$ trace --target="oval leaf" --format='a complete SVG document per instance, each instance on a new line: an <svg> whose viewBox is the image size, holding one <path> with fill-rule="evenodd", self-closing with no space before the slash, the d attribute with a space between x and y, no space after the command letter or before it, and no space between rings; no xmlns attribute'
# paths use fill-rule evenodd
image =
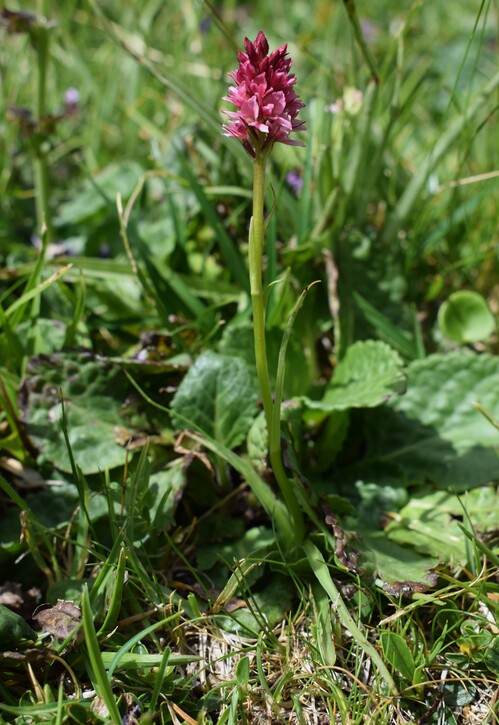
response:
<svg viewBox="0 0 499 725"><path fill-rule="evenodd" d="M407 480L422 483L429 479L442 487L451 486L456 492L485 484L497 477L498 463L496 450L499 445L499 431L474 407L477 402L495 418L499 417L499 357L485 354L477 355L467 349L447 354L434 354L410 364L408 371L408 388L406 394L389 403L382 416L372 414L371 426L371 472L373 459L399 466Z"/></svg>
<svg viewBox="0 0 499 725"><path fill-rule="evenodd" d="M55 467L67 472L71 472L71 464L61 426L63 414L62 397L66 417L69 443L76 462L84 474L93 474L125 464L127 454L126 445L137 430L150 429L149 408L140 400L130 395L131 387L120 365L111 360L95 355L91 352L80 351L39 356L29 360L21 391L20 402L28 435L33 443Z"/></svg>
<svg viewBox="0 0 499 725"><path fill-rule="evenodd" d="M447 301L443 303L439 310L438 321L441 330L446 337L459 343L471 343L487 339L493 332L495 328L495 321L486 301L479 293L472 291L459 291L450 295Z"/></svg>
<svg viewBox="0 0 499 725"><path fill-rule="evenodd" d="M345 356L336 367L333 377L321 401L314 401L304 397L307 407L327 412L352 408L359 408L376 407L382 404L395 395L401 392L405 380L402 370L403 362L397 353L386 344L380 341L367 340L355 343L348 350Z"/></svg>
<svg viewBox="0 0 499 725"><path fill-rule="evenodd" d="M246 362L240 358L222 355L209 351L202 354L190 369L180 385L172 401L173 424L180 429L192 423L203 432L229 448L234 448L244 439L257 412L257 394L252 375Z"/></svg>

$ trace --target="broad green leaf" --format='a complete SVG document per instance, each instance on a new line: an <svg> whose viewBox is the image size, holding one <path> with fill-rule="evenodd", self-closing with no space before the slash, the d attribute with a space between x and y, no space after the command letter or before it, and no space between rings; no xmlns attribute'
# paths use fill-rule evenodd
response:
<svg viewBox="0 0 499 725"><path fill-rule="evenodd" d="M470 351L464 350L447 354L436 354L414 362L408 367L408 389L404 395L390 403L381 416L374 413L370 415L371 445L369 464L371 472L375 461L384 468L397 466L407 481L421 482L430 479L438 485L460 491L485 484L496 479L499 472L497 449L499 445L499 432L473 406L477 402L495 418L499 417L499 358L488 354L478 355Z"/></svg>
<svg viewBox="0 0 499 725"><path fill-rule="evenodd" d="M389 631L383 631L380 635L380 641L385 657L395 670L397 670L411 684L415 670L415 663L414 658L405 640L399 634Z"/></svg>
<svg viewBox="0 0 499 725"><path fill-rule="evenodd" d="M209 351L202 354L196 361L185 376L172 401L173 422L179 429L184 427L182 416L189 419L205 433L229 448L234 448L244 439L257 412L257 391L250 371L243 359L219 354Z"/></svg>
<svg viewBox="0 0 499 725"><path fill-rule="evenodd" d="M4 649L20 643L24 640L37 640L37 633L29 626L23 618L5 606L0 604L0 649Z"/></svg>
<svg viewBox="0 0 499 725"><path fill-rule="evenodd" d="M126 459L126 444L137 429L149 430L150 424L143 403L130 396L131 387L121 367L110 360L98 357L89 352L80 352L42 356L31 359L28 364L24 381L21 401L26 429L33 443L54 466L64 471L72 471L61 427L63 412L61 400L63 396L70 445L77 465L82 469L83 474L90 474L123 465Z"/></svg>
<svg viewBox="0 0 499 725"><path fill-rule="evenodd" d="M447 706L453 708L461 708L473 702L477 696L476 688L471 679L466 678L465 680L458 679L455 681L446 682L443 688L443 699Z"/></svg>
<svg viewBox="0 0 499 725"><path fill-rule="evenodd" d="M116 197L118 192L124 200L129 197L136 186L143 173L142 169L135 161L125 160L121 162L110 165L101 171L91 182L87 182L83 189L69 200L59 206L59 212L56 220L58 224L80 224L86 221L96 214L107 208L115 209Z"/></svg>
<svg viewBox="0 0 499 725"><path fill-rule="evenodd" d="M404 380L402 369L402 361L398 354L383 342L369 340L355 343L348 350L345 356L339 363L327 388L322 400L316 401L305 398L306 405L310 408L324 411L343 410L354 408L377 407L401 391Z"/></svg>
<svg viewBox="0 0 499 725"><path fill-rule="evenodd" d="M26 545L26 541L21 542L22 529L19 509L28 511L30 521L35 524L38 531L43 527L54 529L68 524L78 506L78 493L75 485L62 481L58 481L57 485L51 485L45 488L27 494L23 499L18 499L16 507L8 507L3 515L0 530L0 565L6 558L11 558L20 552Z"/></svg>
<svg viewBox="0 0 499 725"><path fill-rule="evenodd" d="M413 550L407 549L388 539L384 532L362 534L362 541L360 547L363 553L362 564L368 569L376 574L384 583L391 584L402 582L418 582L431 587L434 583L429 571L439 564L439 559L435 558L423 557Z"/></svg>
<svg viewBox="0 0 499 725"><path fill-rule="evenodd" d="M284 397L289 397L302 394L307 391L312 382L312 376L304 348L298 337L291 336L286 353L286 371L284 383ZM255 359L252 323L248 321L235 324L229 324L225 330L220 343L219 350L222 354L239 357L246 361L251 371L257 387L258 381ZM269 373L272 387L274 388L277 370L277 363L283 332L277 328L268 329L266 337L267 355L269 362Z"/></svg>
<svg viewBox="0 0 499 725"><path fill-rule="evenodd" d="M493 487L482 489L475 489L462 496L461 500L456 496L444 491L436 492L414 497L399 512L397 518L384 530L389 538L401 544L410 545L423 554L433 556L454 566L464 565L467 561L466 538L459 527L456 519L463 516L463 506L475 528L482 533L495 530L499 527L499 502L497 493Z"/></svg>
<svg viewBox="0 0 499 725"><path fill-rule="evenodd" d="M141 238L156 259L164 260L169 257L175 248L175 232L172 219L167 215L167 210L165 209L164 215L154 220L143 220L138 223L138 232Z"/></svg>
<svg viewBox="0 0 499 725"><path fill-rule="evenodd" d="M496 326L495 320L484 298L477 292L464 290L453 293L441 306L438 315L438 322L441 330L446 337L459 343L470 343L487 339L493 332Z"/></svg>

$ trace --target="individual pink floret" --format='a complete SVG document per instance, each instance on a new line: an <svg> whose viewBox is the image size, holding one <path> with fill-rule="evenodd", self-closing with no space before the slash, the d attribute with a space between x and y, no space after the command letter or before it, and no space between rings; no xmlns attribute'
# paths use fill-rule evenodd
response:
<svg viewBox="0 0 499 725"><path fill-rule="evenodd" d="M224 135L238 138L251 156L269 152L274 143L278 142L290 145L303 146L303 142L290 138L291 133L306 130L305 123L297 118L299 112L304 106L293 89L297 77L289 72L292 61L287 57L287 44L283 45L268 56L269 46L264 33L260 30L253 44L247 37L244 42L246 53L240 51L238 55L239 67L228 75L234 80L236 85L229 87L227 96L223 99L235 105L237 111L222 111L232 120L223 126Z"/></svg>

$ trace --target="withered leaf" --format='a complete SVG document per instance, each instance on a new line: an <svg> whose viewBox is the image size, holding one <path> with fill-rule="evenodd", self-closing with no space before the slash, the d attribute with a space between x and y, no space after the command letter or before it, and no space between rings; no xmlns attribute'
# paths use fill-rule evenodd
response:
<svg viewBox="0 0 499 725"><path fill-rule="evenodd" d="M57 639L63 640L69 637L81 622L81 613L80 608L71 601L58 600L55 606L42 609L38 611L33 615L33 619L42 627L44 631L50 634Z"/></svg>

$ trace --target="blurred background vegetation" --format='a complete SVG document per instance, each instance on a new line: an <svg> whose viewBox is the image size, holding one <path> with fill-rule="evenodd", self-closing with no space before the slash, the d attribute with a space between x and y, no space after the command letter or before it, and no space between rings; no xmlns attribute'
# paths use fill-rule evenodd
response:
<svg viewBox="0 0 499 725"><path fill-rule="evenodd" d="M306 177L305 192L297 205L284 187L278 235L286 247L294 234L302 244L309 240L332 190L339 181L346 207L339 201L333 204L335 219L325 219L321 231L328 229L332 248L347 225L382 229L388 217L390 241L404 247L405 283L410 282L408 271L425 261L424 275L412 280L413 294L428 301L464 284L489 294L497 271L497 178L449 188L451 182L497 169L496 91L461 128L438 160L438 145L455 122L468 112L497 69L497 8L490 2L475 3L463 0L453 6L424 2L357 4L361 26L381 82L374 90L369 84L371 73L359 49L343 3L331 1L255 3L225 2L216 6L201 2L82 2L9 3L9 9L40 13L51 23L45 113L60 114L67 88L78 89L78 111L60 121L44 141L50 177L50 201L59 241L79 237L69 251L95 255L122 251L116 224L86 231L87 219L60 205L77 196L82 184L111 163L119 163L131 186L141 170L150 174L139 204L149 220L167 227L173 215L167 200L182 208L188 238L206 258L206 238L214 233L209 222L189 228L196 216L186 197L191 193L191 172L204 186L239 186L239 196L211 193L213 204L231 205L225 212L236 225L247 209L244 192L250 182L250 163L219 132L221 98L226 92L227 72L235 67L235 48L263 27L273 48L287 41L310 129L307 150L279 149L274 167L277 185L292 168ZM1 50L0 242L3 266L28 257L36 217L33 196L32 147L12 109L34 109L37 90L36 55L26 34L5 35ZM409 184L434 154L435 158L406 210L397 206ZM334 113L338 99L345 101L346 117ZM190 171L181 165L187 157ZM244 223L236 231L243 235Z"/></svg>

